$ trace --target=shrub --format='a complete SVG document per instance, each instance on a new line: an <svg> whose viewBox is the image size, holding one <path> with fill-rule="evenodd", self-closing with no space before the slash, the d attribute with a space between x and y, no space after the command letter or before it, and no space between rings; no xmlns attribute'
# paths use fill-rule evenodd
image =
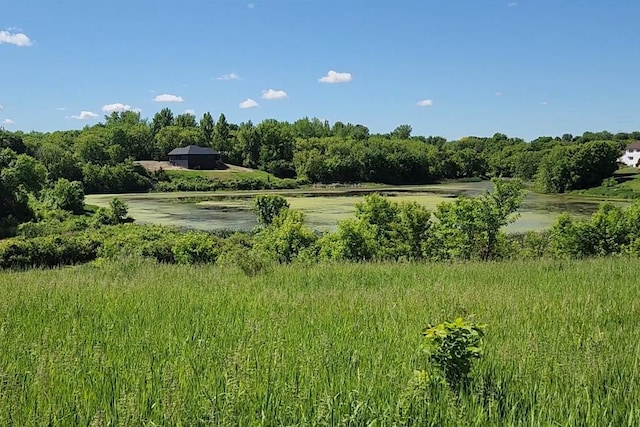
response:
<svg viewBox="0 0 640 427"><path fill-rule="evenodd" d="M78 235L76 236L50 236L28 239L20 238L10 239L0 243L0 268L23 269L31 267L51 267L75 264L86 262L96 258L99 242L86 235Z"/></svg>
<svg viewBox="0 0 640 427"><path fill-rule="evenodd" d="M466 386L472 367L473 361L481 356L486 325L482 325L456 318L453 322L447 322L434 326L430 326L423 331L424 338L421 347L426 354L433 373L429 376L440 374L453 389Z"/></svg>
<svg viewBox="0 0 640 427"><path fill-rule="evenodd" d="M203 232L188 232L177 240L172 248L173 256L176 262L180 264L188 264L215 263L219 250L218 244L215 238L208 234Z"/></svg>
<svg viewBox="0 0 640 427"><path fill-rule="evenodd" d="M257 251L244 246L234 246L232 247L227 247L225 251L221 253L217 260L217 264L221 265L238 267L242 272L248 276L254 276L269 271L273 264L273 259L263 252Z"/></svg>
<svg viewBox="0 0 640 427"><path fill-rule="evenodd" d="M111 199L110 205L111 213L115 223L119 224L127 222L128 208L127 204L123 202L117 198Z"/></svg>
<svg viewBox="0 0 640 427"><path fill-rule="evenodd" d="M275 217L272 223L257 234L255 240L255 245L257 249L263 251L274 259L281 263L288 263L295 259L301 251L311 246L317 241L318 237L313 231L304 225L304 214L295 210L284 209L279 215Z"/></svg>
<svg viewBox="0 0 640 427"><path fill-rule="evenodd" d="M270 225L275 217L279 215L281 211L290 207L290 206L286 199L279 195L259 195L255 197L253 208L257 216L258 223L266 226Z"/></svg>
<svg viewBox="0 0 640 427"><path fill-rule="evenodd" d="M51 206L57 209L68 211L75 214L82 214L84 210L84 191L82 183L78 181L70 181L64 178L60 178L52 189L48 193L47 198Z"/></svg>
<svg viewBox="0 0 640 427"><path fill-rule="evenodd" d="M349 218L339 223L337 231L328 235L321 240L322 248L320 252L323 258L359 261L374 259L389 260L410 259L414 260L421 259L423 255L422 246L429 234L431 227L431 213L425 208L414 202L410 203L397 203L377 194L372 194L365 197L364 201L356 204L356 219Z"/></svg>
<svg viewBox="0 0 640 427"><path fill-rule="evenodd" d="M517 217L516 212L523 198L522 186L519 181L506 181L493 178L494 190L474 198L462 197L452 202L446 202L439 204L435 215L438 221L434 226L428 242L424 245L425 256L435 260L450 259L457 259L468 260L472 259L491 260L499 257L499 244L501 237L501 228L514 221Z"/></svg>
<svg viewBox="0 0 640 427"><path fill-rule="evenodd" d="M367 222L361 221L352 218L348 218L338 223L338 229L333 233L328 234L320 239L319 244L321 248L319 254L321 259L336 260L363 261L371 260L377 257L379 244L376 238L376 228Z"/></svg>

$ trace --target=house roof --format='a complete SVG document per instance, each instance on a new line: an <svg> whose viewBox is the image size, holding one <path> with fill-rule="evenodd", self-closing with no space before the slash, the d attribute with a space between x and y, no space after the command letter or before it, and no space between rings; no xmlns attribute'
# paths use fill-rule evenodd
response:
<svg viewBox="0 0 640 427"><path fill-rule="evenodd" d="M631 143L626 146L626 150L628 151L635 150L640 150L640 141L636 141Z"/></svg>
<svg viewBox="0 0 640 427"><path fill-rule="evenodd" d="M168 153L168 155L216 155L220 153L210 148L197 146L198 145L189 145L189 146L177 148Z"/></svg>

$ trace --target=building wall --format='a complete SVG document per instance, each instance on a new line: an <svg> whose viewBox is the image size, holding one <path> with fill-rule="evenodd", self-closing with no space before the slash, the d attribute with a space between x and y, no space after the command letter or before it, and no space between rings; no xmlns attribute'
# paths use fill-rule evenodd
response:
<svg viewBox="0 0 640 427"><path fill-rule="evenodd" d="M189 163L187 159L183 159L180 157L186 157L184 156L169 156L169 162L174 165L177 166L185 168L189 168Z"/></svg>
<svg viewBox="0 0 640 427"><path fill-rule="evenodd" d="M189 169L196 169L209 170L218 168L218 164L219 156L215 155L189 155Z"/></svg>
<svg viewBox="0 0 640 427"><path fill-rule="evenodd" d="M640 161L640 150L630 150L632 151L627 150L618 160L618 162L622 163L628 166L637 166Z"/></svg>
<svg viewBox="0 0 640 427"><path fill-rule="evenodd" d="M169 162L174 165L190 169L212 170L218 168L219 155L181 155L177 156L169 156Z"/></svg>

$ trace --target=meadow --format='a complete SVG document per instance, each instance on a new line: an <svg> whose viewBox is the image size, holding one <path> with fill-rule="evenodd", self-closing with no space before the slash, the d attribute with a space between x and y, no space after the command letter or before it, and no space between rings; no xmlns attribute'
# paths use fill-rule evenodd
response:
<svg viewBox="0 0 640 427"><path fill-rule="evenodd" d="M516 261L497 263L359 264L281 265L249 278L231 267L162 265L133 258L58 269L0 273L0 425L446 425L542 425L631 426L640 424L640 383L636 378L640 353L640 329L636 326L640 305L640 260L618 257L577 261L561 260ZM419 349L423 327L464 316L488 324L484 355L476 364L469 389L453 391L443 387L425 390L412 382L413 372L426 363Z"/></svg>

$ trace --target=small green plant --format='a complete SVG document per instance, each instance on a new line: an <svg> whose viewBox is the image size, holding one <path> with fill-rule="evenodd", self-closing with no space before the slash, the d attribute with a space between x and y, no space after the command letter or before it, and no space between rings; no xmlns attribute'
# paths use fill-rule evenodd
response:
<svg viewBox="0 0 640 427"><path fill-rule="evenodd" d="M257 195L254 201L254 210L257 216L257 220L259 224L266 226L270 225L277 216L284 210L289 208L289 204L284 197L277 195Z"/></svg>
<svg viewBox="0 0 640 427"><path fill-rule="evenodd" d="M110 206L111 211L115 224L121 224L127 222L128 208L127 204L117 198L111 199Z"/></svg>
<svg viewBox="0 0 640 427"><path fill-rule="evenodd" d="M601 185L604 187L609 188L613 188L617 185L617 181L615 178L611 177L609 178L604 179Z"/></svg>
<svg viewBox="0 0 640 427"><path fill-rule="evenodd" d="M422 350L427 354L430 366L443 376L447 383L454 389L466 386L474 359L479 359L481 355L486 325L477 324L458 317L452 322L447 322L434 326L429 326L422 332L424 339L421 346Z"/></svg>

